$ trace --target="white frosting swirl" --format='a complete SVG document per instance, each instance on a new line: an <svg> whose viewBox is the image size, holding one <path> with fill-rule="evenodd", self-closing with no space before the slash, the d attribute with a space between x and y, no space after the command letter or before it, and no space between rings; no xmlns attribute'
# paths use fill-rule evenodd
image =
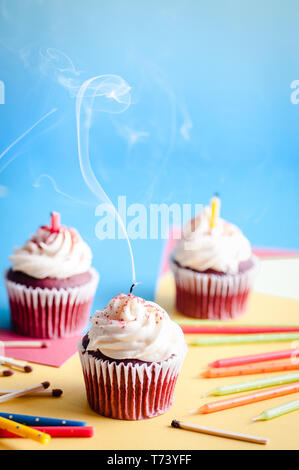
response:
<svg viewBox="0 0 299 470"><path fill-rule="evenodd" d="M203 211L184 229L184 233L182 239L178 241L173 253L173 257L181 266L191 268L200 271L204 271L210 269L220 272L237 274L240 262L249 260L252 254L250 243L242 233L238 227L220 218L217 219L215 228L211 229L210 224L211 211L210 207L205 207Z"/></svg>
<svg viewBox="0 0 299 470"><path fill-rule="evenodd" d="M89 247L75 230L64 227L60 228L59 232L52 232L49 227L41 227L22 248L14 248L14 254L9 258L12 262L14 271L20 271L28 275L38 279L51 278L65 278L88 271L91 265L92 255L91 251Z"/></svg>
<svg viewBox="0 0 299 470"><path fill-rule="evenodd" d="M186 345L183 333L180 327L170 319L166 311L154 302L146 301L139 297L132 295L120 294L109 302L108 306L101 311L97 311L91 320L92 324L91 328L88 334L89 338L88 350L100 350L102 354L114 359L136 359L147 362L159 362L167 359L173 355L181 356L183 361L186 350Z"/></svg>

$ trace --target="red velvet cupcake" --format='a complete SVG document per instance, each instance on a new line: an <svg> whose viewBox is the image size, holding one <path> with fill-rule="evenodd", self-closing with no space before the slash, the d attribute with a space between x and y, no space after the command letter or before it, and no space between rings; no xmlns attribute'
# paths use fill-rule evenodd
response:
<svg viewBox="0 0 299 470"><path fill-rule="evenodd" d="M252 253L250 243L236 226L225 221L218 216L211 228L212 209L207 206L184 230L182 239L178 241L170 261L176 284L176 306L179 312L187 316L200 319L223 320L233 319L245 312L249 293L256 275L259 260Z"/></svg>
<svg viewBox="0 0 299 470"><path fill-rule="evenodd" d="M130 420L139 420L154 417L166 412L173 404L175 384L186 353L186 346L181 328L175 323L171 321L167 313L155 303L146 301L133 295L121 294L111 300L107 307L95 313L90 331L79 343L79 352L81 360L89 405L96 412L101 415L117 419Z"/></svg>
<svg viewBox="0 0 299 470"><path fill-rule="evenodd" d="M98 282L99 276L95 269L90 267L92 257L91 250L74 229L61 226L59 222L59 214L53 212L50 226L42 226L37 232L22 248L16 248L10 259L13 265L5 274L5 280L9 299L12 323L15 331L26 336L45 338L54 338L70 336L80 333L86 326L89 316L91 305Z"/></svg>

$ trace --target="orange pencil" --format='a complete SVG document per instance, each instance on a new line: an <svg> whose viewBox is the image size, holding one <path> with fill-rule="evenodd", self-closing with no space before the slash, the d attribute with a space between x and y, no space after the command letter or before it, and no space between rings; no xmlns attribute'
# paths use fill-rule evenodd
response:
<svg viewBox="0 0 299 470"><path fill-rule="evenodd" d="M299 392L299 382L278 386L263 390L261 390L243 395L239 395L235 397L216 401L208 403L195 410L190 410L190 412L195 413L205 414L224 410L269 399L294 393Z"/></svg>
<svg viewBox="0 0 299 470"><path fill-rule="evenodd" d="M273 362L258 366L254 364L245 365L241 367L214 368L210 368L202 372L200 376L207 378L214 378L234 376L250 375L255 374L275 372L281 371L298 370L299 368L299 360L297 363L293 361L287 361L283 362Z"/></svg>

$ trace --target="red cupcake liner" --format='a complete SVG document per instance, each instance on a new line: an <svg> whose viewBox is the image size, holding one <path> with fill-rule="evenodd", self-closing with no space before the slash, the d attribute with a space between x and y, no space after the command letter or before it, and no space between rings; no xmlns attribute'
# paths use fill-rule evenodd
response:
<svg viewBox="0 0 299 470"><path fill-rule="evenodd" d="M98 282L99 276L96 270L91 269L92 279L84 285L73 288L52 289L44 288L34 288L25 286L6 279L6 286L9 298L11 317L14 330L18 333L26 336L42 338L57 338L73 336L82 332L88 321L91 306Z"/></svg>
<svg viewBox="0 0 299 470"><path fill-rule="evenodd" d="M219 320L229 320L237 317L244 313L247 307L248 296L256 276L258 265L258 259L253 257L253 266L245 272L233 275L228 274L220 275L196 272L179 266L171 260L171 267L175 278L176 288L176 307L179 312L189 317L202 319Z"/></svg>
<svg viewBox="0 0 299 470"><path fill-rule="evenodd" d="M179 371L183 360L174 356L160 363L128 364L112 362L95 358L82 349L80 340L79 351L86 388L87 398L90 408L100 415L116 419L129 420L140 420L154 417L164 413L172 406L174 398L174 391Z"/></svg>

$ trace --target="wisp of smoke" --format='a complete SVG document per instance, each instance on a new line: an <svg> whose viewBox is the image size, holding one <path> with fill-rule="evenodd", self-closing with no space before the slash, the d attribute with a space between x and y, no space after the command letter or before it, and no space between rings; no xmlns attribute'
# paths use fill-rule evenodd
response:
<svg viewBox="0 0 299 470"><path fill-rule="evenodd" d="M33 187L38 188L40 188L42 179L46 179L50 181L56 193L78 204L88 205L92 205L90 203L83 201L72 196L64 192L60 189L59 188L54 178L47 174L41 174L35 181L33 184Z"/></svg>
<svg viewBox="0 0 299 470"><path fill-rule="evenodd" d="M11 143L0 155L0 174L16 157L20 154L15 154L9 159L4 160L3 158L11 149L28 135L31 131L52 114L58 110L54 108L37 121L29 128Z"/></svg>
<svg viewBox="0 0 299 470"><path fill-rule="evenodd" d="M107 203L118 222L125 236L129 249L131 261L132 273L132 284L136 283L135 265L133 253L131 245L124 223L112 202L107 195L96 178L91 165L89 153L89 133L93 111L96 109L104 112L116 114L124 112L130 106L131 102L130 86L120 77L116 75L101 75L89 79L84 82L80 88L76 100L76 108L77 130L79 161L82 175L87 185L93 194L102 201Z"/></svg>

